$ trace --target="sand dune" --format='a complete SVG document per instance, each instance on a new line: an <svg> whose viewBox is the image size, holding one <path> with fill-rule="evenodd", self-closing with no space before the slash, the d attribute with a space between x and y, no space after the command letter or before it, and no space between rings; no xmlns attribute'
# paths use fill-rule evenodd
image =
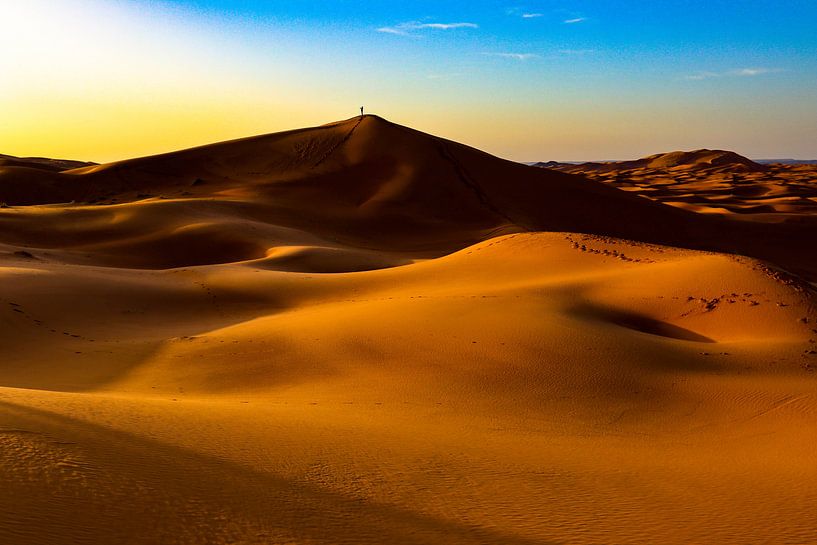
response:
<svg viewBox="0 0 817 545"><path fill-rule="evenodd" d="M731 151L702 149L693 151L677 151L657 154L631 161L605 162L592 162L576 164L552 162L536 164L541 167L557 167L561 170L580 172L615 172L640 169L667 169L700 170L727 169L732 172L762 172L767 170L766 165L760 164Z"/></svg>
<svg viewBox="0 0 817 545"><path fill-rule="evenodd" d="M0 154L0 167L23 167L54 172L58 172L96 165L96 163L70 160L30 157L23 158Z"/></svg>
<svg viewBox="0 0 817 545"><path fill-rule="evenodd" d="M450 251L481 240L490 232L557 229L596 232L634 238L671 238L676 229L694 229L690 214L668 210L604 186L561 173L537 170L493 157L471 148L399 126L372 115L330 125L218 144L163 155L42 175L39 186L56 186L52 194L25 194L26 189L39 185L34 180L22 179L16 185L13 176L0 185L0 199L9 204L50 204L71 201L89 204L119 204L151 199L195 201L187 207L198 207L204 198L234 208L227 213L235 214L236 202L243 205L238 215L359 245L381 249L422 249ZM667 226L654 233L659 218Z"/></svg>
<svg viewBox="0 0 817 545"><path fill-rule="evenodd" d="M0 242L31 246L24 251L71 252L64 259L111 266L165 268L263 258L274 247L312 245L399 253L398 260L438 257L497 234L533 231L565 231L598 234L683 247L732 252L773 261L790 270L809 277L817 275L812 263L801 255L806 242L817 235L817 222L755 226L720 215L708 217L675 207L667 207L589 179L501 160L474 149L396 125L372 115L324 126L233 141L163 155L58 172L35 171L9 172L0 181L0 202L29 205L0 220L5 227ZM222 257L207 249L212 242L229 254ZM40 218L45 209L52 224L45 232ZM65 202L78 203L74 206L53 206ZM251 221L256 229L244 228ZM189 247L189 253L176 250Z"/></svg>
<svg viewBox="0 0 817 545"><path fill-rule="evenodd" d="M680 209L584 177L508 163L468 147L369 117L124 162L18 176L13 170L0 180L0 195L12 206L0 210L0 457L0 542L7 543L537 543L808 543L817 532L812 506L817 498L817 428L817 315L810 215L757 221ZM775 195L775 189L745 185L744 197Z"/></svg>
<svg viewBox="0 0 817 545"><path fill-rule="evenodd" d="M744 220L756 222L780 222L792 214L806 219L815 215L814 200L817 196L817 166L805 164L759 164L731 152L701 150L694 152L677 152L656 155L636 161L572 165L561 163L539 163L544 167L581 175L651 199L695 212L744 215Z"/></svg>

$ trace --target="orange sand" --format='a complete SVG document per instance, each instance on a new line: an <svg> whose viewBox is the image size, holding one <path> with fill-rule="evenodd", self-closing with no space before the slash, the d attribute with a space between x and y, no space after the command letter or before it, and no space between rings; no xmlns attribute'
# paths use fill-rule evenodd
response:
<svg viewBox="0 0 817 545"><path fill-rule="evenodd" d="M566 172L584 175L626 191L638 194L659 202L702 213L741 214L744 221L765 221L778 222L790 216L804 218L817 215L817 165L803 164L783 164L761 165L731 152L703 150L692 152L677 152L656 155L639 160L614 163L558 164L540 164Z"/></svg>
<svg viewBox="0 0 817 545"><path fill-rule="evenodd" d="M812 224L781 220L749 222L668 207L581 177L517 165L368 116L357 120L114 164L65 171L0 166L0 235L0 544L98 543L491 543L809 543L817 537L817 373L817 312L813 296L817 257L808 247Z"/></svg>

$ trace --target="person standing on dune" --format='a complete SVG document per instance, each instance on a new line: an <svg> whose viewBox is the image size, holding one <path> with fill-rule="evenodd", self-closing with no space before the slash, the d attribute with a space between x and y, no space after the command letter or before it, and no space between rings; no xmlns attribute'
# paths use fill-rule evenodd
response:
<svg viewBox="0 0 817 545"><path fill-rule="evenodd" d="M360 108L360 112L361 118L364 114L364 108L362 105Z"/></svg>

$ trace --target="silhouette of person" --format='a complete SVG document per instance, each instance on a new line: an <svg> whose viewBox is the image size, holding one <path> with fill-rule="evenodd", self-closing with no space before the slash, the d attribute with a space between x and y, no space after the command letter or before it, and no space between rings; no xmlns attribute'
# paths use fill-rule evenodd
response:
<svg viewBox="0 0 817 545"><path fill-rule="evenodd" d="M364 114L364 108L362 105L360 108L360 115L363 116Z"/></svg>

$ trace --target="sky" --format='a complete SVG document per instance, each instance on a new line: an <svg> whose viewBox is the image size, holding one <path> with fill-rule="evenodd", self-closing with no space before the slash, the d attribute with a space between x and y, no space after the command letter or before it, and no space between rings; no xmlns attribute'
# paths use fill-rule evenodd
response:
<svg viewBox="0 0 817 545"><path fill-rule="evenodd" d="M321 124L354 116L360 106L389 120L467 144L517 161L630 159L671 150L708 148L733 150L753 158L817 158L817 3L813 0L619 0L439 1L265 0L0 0L3 28L0 39L0 154L42 156L103 162L175 150L235 138Z"/></svg>

